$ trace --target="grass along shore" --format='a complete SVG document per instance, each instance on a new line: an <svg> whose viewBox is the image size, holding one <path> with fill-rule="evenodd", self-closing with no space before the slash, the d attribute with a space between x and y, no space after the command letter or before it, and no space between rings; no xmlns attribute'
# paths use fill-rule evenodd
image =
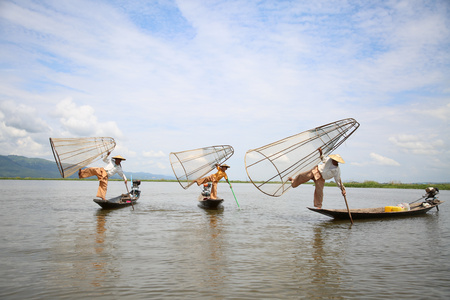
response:
<svg viewBox="0 0 450 300"><path fill-rule="evenodd" d="M425 189L430 186L437 188L440 190L450 190L450 183L400 183L396 182L384 183L379 183L375 181L365 181L361 183L359 182L344 182L345 187L352 188L384 188L407 189ZM97 179L82 179L60 178L32 178L28 177L24 178L16 177L0 177L0 180L73 180L71 181L84 180L97 181ZM158 179L152 180L145 179L140 181L145 182L177 182L177 180ZM324 186L334 186L337 185L333 182L326 182ZM232 183L252 183L249 181L240 181L229 181ZM123 181L120 179L111 179L111 181ZM309 182L305 184L313 184L313 182Z"/></svg>
<svg viewBox="0 0 450 300"><path fill-rule="evenodd" d="M450 190L450 183L398 183L394 182L388 183L380 183L373 181L366 181L361 183L357 182L344 182L344 187L361 188L384 188L407 189L425 189L431 186L439 189L440 190ZM326 183L327 186L336 184L332 183L333 184Z"/></svg>

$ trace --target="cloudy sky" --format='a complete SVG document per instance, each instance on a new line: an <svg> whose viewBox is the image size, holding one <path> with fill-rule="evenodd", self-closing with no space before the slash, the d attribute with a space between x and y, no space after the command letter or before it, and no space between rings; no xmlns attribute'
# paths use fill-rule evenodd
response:
<svg viewBox="0 0 450 300"><path fill-rule="evenodd" d="M347 162L342 168L343 181L450 182L450 4L449 0L335 1L186 0L126 1L121 0L59 1L0 0L0 155L14 154L53 160L48 137L112 136L118 144L114 153L125 157L124 170L172 175L168 153L208 146L225 144L234 146L235 153L228 162L232 167L228 172L230 179L246 180L244 157L247 150L259 147L303 131L344 118L354 118L362 125L337 151Z"/></svg>

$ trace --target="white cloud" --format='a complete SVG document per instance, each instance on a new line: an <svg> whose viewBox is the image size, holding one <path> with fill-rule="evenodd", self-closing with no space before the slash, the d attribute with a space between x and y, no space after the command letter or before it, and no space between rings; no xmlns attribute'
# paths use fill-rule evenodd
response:
<svg viewBox="0 0 450 300"><path fill-rule="evenodd" d="M48 131L49 127L45 121L39 117L37 109L33 107L27 105L21 104L17 104L11 101L5 101L0 103L0 111L3 115L2 118L4 121L6 126L19 130L22 130L29 133L36 133L46 131Z"/></svg>
<svg viewBox="0 0 450 300"><path fill-rule="evenodd" d="M16 155L33 156L41 156L46 153L45 145L40 142L39 143L34 140L26 130L16 128L7 126L0 118L0 155L8 155L12 154Z"/></svg>
<svg viewBox="0 0 450 300"><path fill-rule="evenodd" d="M364 167L377 165L382 166L400 166L400 163L399 163L395 160L391 158L386 157L376 153L372 152L369 156L370 156L371 160L364 159L364 162L360 162L354 161L350 162L350 165L360 167Z"/></svg>
<svg viewBox="0 0 450 300"><path fill-rule="evenodd" d="M26 136L26 137L18 139L17 142L17 149L14 153L20 155L25 155L31 152L32 153L41 153L45 150L42 144L35 142L30 136Z"/></svg>
<svg viewBox="0 0 450 300"><path fill-rule="evenodd" d="M87 105L83 105L78 107L71 99L65 99L58 103L54 112L54 116L59 118L59 120L64 129L70 133L76 136L93 136L96 129L97 118L94 114L94 109Z"/></svg>
<svg viewBox="0 0 450 300"><path fill-rule="evenodd" d="M413 110L418 114L423 114L427 115L432 118L438 118L444 121L446 121L450 120L450 102L445 105L437 107L428 106L428 108L420 111L418 110Z"/></svg>
<svg viewBox="0 0 450 300"><path fill-rule="evenodd" d="M444 144L443 140L433 135L427 136L403 135L396 136L389 137L389 141L402 150L402 151L410 153L417 154L433 155L441 153L443 149Z"/></svg>
<svg viewBox="0 0 450 300"><path fill-rule="evenodd" d="M400 164L396 161L390 158L385 157L375 153L370 153L370 157L374 160L374 163L379 165L394 166L400 166Z"/></svg>
<svg viewBox="0 0 450 300"><path fill-rule="evenodd" d="M88 105L77 106L71 99L64 99L56 105L56 108L52 115L57 117L62 125L63 129L67 131L69 135L80 136L110 136L114 138L121 138L123 134L114 121L99 122L93 107ZM115 111L111 108L112 113Z"/></svg>
<svg viewBox="0 0 450 300"><path fill-rule="evenodd" d="M161 150L157 151L149 150L151 151L144 151L143 154L144 157L153 158L159 158L166 157L166 153L165 155Z"/></svg>
<svg viewBox="0 0 450 300"><path fill-rule="evenodd" d="M162 170L166 170L168 168L167 165L167 164L159 162L158 161L157 166L158 168Z"/></svg>
<svg viewBox="0 0 450 300"><path fill-rule="evenodd" d="M22 129L18 129L14 127L7 126L4 121L1 121L0 124L0 140L6 140L9 138L19 138L27 136L27 132L26 131Z"/></svg>
<svg viewBox="0 0 450 300"><path fill-rule="evenodd" d="M135 171L170 172L166 153L218 144L231 144L237 151L230 161L233 166L230 177L246 179L243 160L246 150L264 145L302 131L347 117L355 117L362 126L338 151L347 157L361 162L372 153L381 153L406 168L403 160L414 159L419 169L419 154L446 154L438 151L450 143L447 131L450 116L448 67L450 59L447 49L450 36L446 1L417 1L363 2L359 3L319 1L308 2L232 1L212 2L198 1L120 3L99 1L14 1L4 0L0 12L3 30L0 36L0 101L6 99L26 108L18 118L4 114L0 126L3 151L9 152L19 147L16 139L29 137L47 149L48 136L112 136L119 142L116 150L131 158L127 163ZM370 157L371 168L381 167L389 159ZM428 172L437 177L447 170ZM419 136L414 140L404 139L409 135ZM406 169L401 176L413 174Z"/></svg>
<svg viewBox="0 0 450 300"><path fill-rule="evenodd" d="M46 143L47 139L44 137L49 129L47 123L38 116L38 111L32 107L26 105L14 103L10 101L7 101L0 103L0 154L5 155L11 154L18 155L24 155L41 156L46 153Z"/></svg>

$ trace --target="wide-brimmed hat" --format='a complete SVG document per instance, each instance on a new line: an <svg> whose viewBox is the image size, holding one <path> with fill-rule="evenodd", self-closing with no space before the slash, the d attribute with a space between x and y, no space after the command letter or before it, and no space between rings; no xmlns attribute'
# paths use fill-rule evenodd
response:
<svg viewBox="0 0 450 300"><path fill-rule="evenodd" d="M340 163L345 163L345 162L342 157L338 154L333 154L329 155L330 158Z"/></svg>
<svg viewBox="0 0 450 300"><path fill-rule="evenodd" d="M222 165L219 166L222 167L230 168L230 166L226 164L222 164Z"/></svg>
<svg viewBox="0 0 450 300"><path fill-rule="evenodd" d="M126 160L126 159L119 155L112 157L114 159Z"/></svg>

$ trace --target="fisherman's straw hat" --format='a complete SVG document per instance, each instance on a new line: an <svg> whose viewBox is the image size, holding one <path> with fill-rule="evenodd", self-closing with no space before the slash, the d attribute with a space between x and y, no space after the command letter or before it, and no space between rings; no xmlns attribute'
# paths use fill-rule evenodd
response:
<svg viewBox="0 0 450 300"><path fill-rule="evenodd" d="M226 164L222 164L222 165L219 166L222 167L230 168L230 166Z"/></svg>
<svg viewBox="0 0 450 300"><path fill-rule="evenodd" d="M342 157L338 154L333 154L329 155L330 158L340 163L345 163L345 162Z"/></svg>
<svg viewBox="0 0 450 300"><path fill-rule="evenodd" d="M124 160L125 162L126 159L119 155L118 155L111 158L116 159Z"/></svg>

